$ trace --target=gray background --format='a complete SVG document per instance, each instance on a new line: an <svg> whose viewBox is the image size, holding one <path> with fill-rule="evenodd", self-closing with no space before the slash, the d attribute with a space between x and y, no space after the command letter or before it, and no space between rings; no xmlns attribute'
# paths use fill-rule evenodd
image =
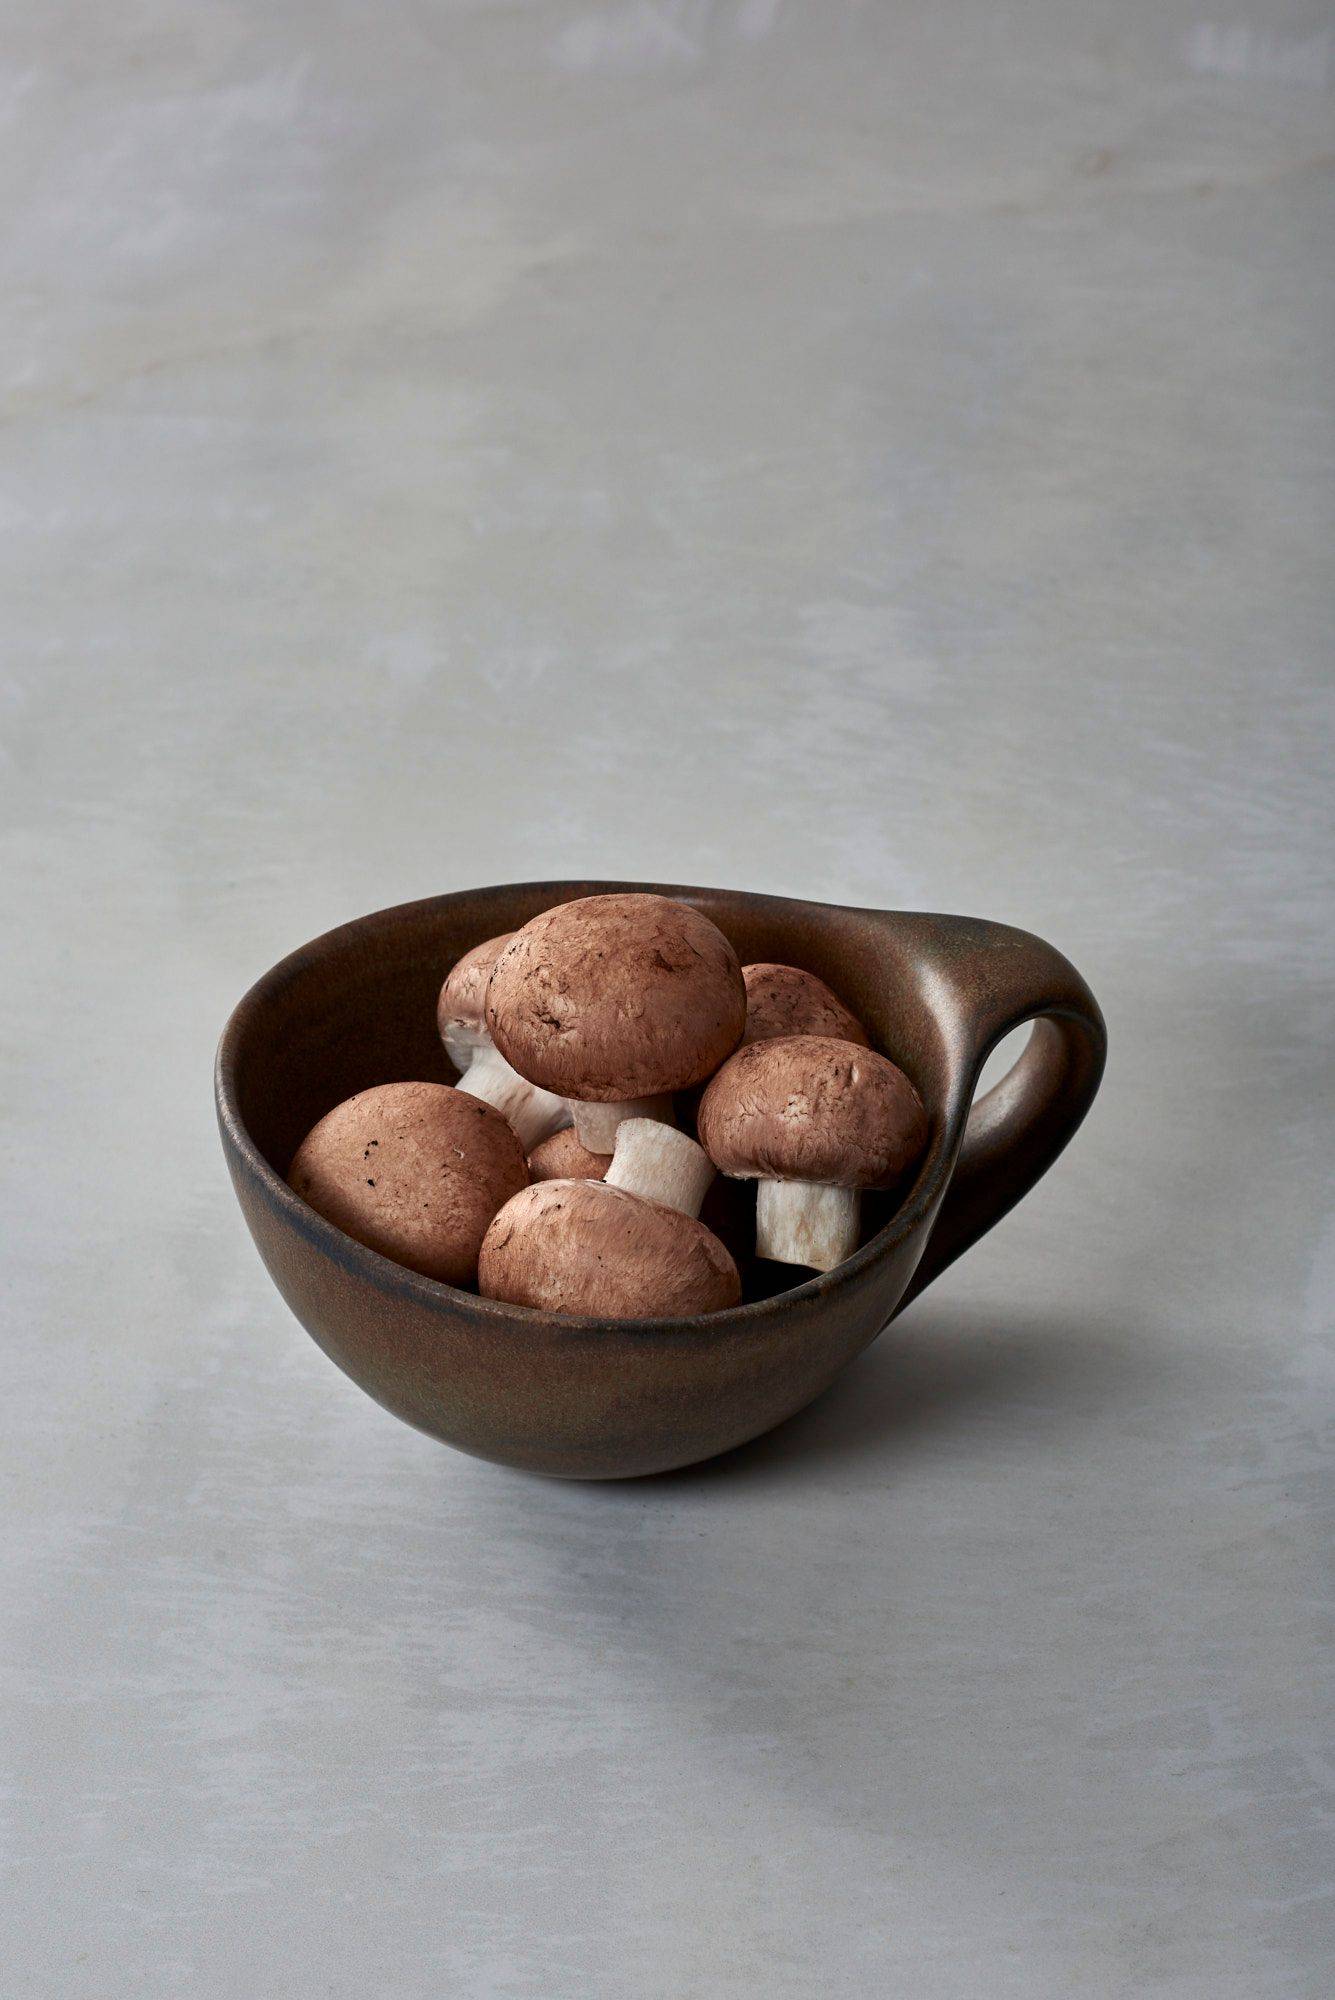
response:
<svg viewBox="0 0 1335 2000"><path fill-rule="evenodd" d="M601 2000L820 1995L1246 2000L1330 1991L1334 1799L1324 1443L1332 1406L1329 1070L1334 23L1324 8L1266 0L1216 21L1177 0L903 6L758 0L51 3L5 8L0 322L4 997L4 1987L19 1996ZM1048 1182L805 1417L720 1467L620 1490L559 1486L464 1460L393 1423L330 1367L286 1314L245 1237L222 1172L207 1093L217 1029L250 979L297 942L365 909L469 883L591 871L997 915L1053 938L1107 1007L1114 1055L1096 1114Z"/></svg>

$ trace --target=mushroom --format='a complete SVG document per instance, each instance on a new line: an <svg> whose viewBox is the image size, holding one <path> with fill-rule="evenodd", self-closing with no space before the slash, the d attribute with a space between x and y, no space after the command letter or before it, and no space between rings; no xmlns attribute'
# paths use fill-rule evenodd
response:
<svg viewBox="0 0 1335 2000"><path fill-rule="evenodd" d="M479 1288L484 1296L562 1314L586 1314L613 1319L690 1317L739 1304L742 1289L736 1265L720 1241L696 1219L603 1181L566 1179L541 1182L514 1195L495 1217L484 1238L479 1261Z"/></svg>
<svg viewBox="0 0 1335 2000"><path fill-rule="evenodd" d="M756 1252L758 1257L827 1271L857 1248L861 1190L890 1188L918 1158L928 1141L927 1117L913 1085L895 1064L868 1048L827 1036L799 1036L749 1043L737 1051L711 1081L700 1103L698 1126L701 1142L718 1168L728 1176L757 1179Z"/></svg>
<svg viewBox="0 0 1335 2000"><path fill-rule="evenodd" d="M610 1156L592 1152L583 1146L573 1128L567 1127L538 1144L529 1155L528 1164L531 1181L536 1182L554 1179L603 1179L610 1164Z"/></svg>
<svg viewBox="0 0 1335 2000"><path fill-rule="evenodd" d="M437 1025L448 1056L459 1074L458 1088L500 1110L515 1129L526 1152L571 1121L566 1101L534 1086L516 1072L494 1046L483 1015L487 986L496 959L515 933L506 933L477 945L457 961L442 986L437 1003Z"/></svg>
<svg viewBox="0 0 1335 2000"><path fill-rule="evenodd" d="M743 966L748 1008L743 1042L748 1043L787 1036L813 1034L838 1038L862 1046L870 1046L866 1030L831 989L813 973L787 964L760 962Z"/></svg>
<svg viewBox="0 0 1335 2000"><path fill-rule="evenodd" d="M569 1099L580 1142L593 1152L610 1152L623 1119L651 1117L670 1123L669 1095L706 1079L738 1044L744 1030L746 998L740 965L728 940L704 914L672 899L631 891L578 899L546 911L516 932L495 963L487 993L486 1023L497 1049L529 1081Z"/></svg>
<svg viewBox="0 0 1335 2000"><path fill-rule="evenodd" d="M496 1211L527 1184L527 1170L519 1140L500 1111L450 1086L427 1082L401 1082L372 1087L339 1104L318 1122L299 1146L288 1171L288 1184L314 1210L362 1244L411 1269L455 1285L469 1284L475 1277L479 1246Z"/></svg>

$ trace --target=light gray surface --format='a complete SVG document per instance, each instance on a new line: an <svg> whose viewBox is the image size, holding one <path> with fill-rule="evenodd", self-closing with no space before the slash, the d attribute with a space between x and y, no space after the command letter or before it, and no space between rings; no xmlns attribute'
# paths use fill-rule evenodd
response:
<svg viewBox="0 0 1335 2000"><path fill-rule="evenodd" d="M1272 3L1215 24L1182 3L889 6L761 0L349 6L84 2L7 10L3 87L3 762L5 1385L5 1991L64 2000L792 1997L1254 2000L1330 1992L1334 1808L1325 1441L1335 1387L1329 1175L1333 33L1323 9ZM373 1408L304 1338L265 1280L225 1186L207 1096L215 1034L243 986L296 942L365 909L467 883L590 870L996 915L1050 935L1084 969L1109 1012L1114 1057L1095 1117L1050 1180L807 1416L719 1468L622 1490L548 1485L453 1456Z"/></svg>

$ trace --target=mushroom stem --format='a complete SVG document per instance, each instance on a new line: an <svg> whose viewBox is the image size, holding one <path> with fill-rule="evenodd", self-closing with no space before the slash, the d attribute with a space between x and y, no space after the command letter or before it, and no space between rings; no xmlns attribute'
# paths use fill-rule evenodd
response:
<svg viewBox="0 0 1335 2000"><path fill-rule="evenodd" d="M531 1083L519 1075L492 1044L477 1049L457 1085L457 1089L495 1107L506 1118L527 1153L547 1137L571 1123L567 1101Z"/></svg>
<svg viewBox="0 0 1335 2000"><path fill-rule="evenodd" d="M461 1077L482 1055L494 1047L486 1031L471 1024L453 1020L441 1026L441 1036L447 1056Z"/></svg>
<svg viewBox="0 0 1335 2000"><path fill-rule="evenodd" d="M609 1154L614 1153L619 1126L629 1120L651 1120L670 1127L673 1123L673 1102L670 1094L625 1101L605 1103L571 1099L569 1108L580 1143L593 1153Z"/></svg>
<svg viewBox="0 0 1335 2000"><path fill-rule="evenodd" d="M691 1218L698 1217L703 1198L716 1173L704 1149L678 1129L647 1118L624 1119L617 1130L612 1162L604 1177L607 1184L674 1209Z"/></svg>
<svg viewBox="0 0 1335 2000"><path fill-rule="evenodd" d="M809 1182L760 1179L757 1184L756 1225L756 1255L761 1258L827 1272L851 1255L858 1245L860 1214L859 1190Z"/></svg>

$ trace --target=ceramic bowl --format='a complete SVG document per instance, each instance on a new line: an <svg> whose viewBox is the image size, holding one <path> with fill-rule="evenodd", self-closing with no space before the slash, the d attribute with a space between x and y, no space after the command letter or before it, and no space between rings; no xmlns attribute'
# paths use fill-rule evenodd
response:
<svg viewBox="0 0 1335 2000"><path fill-rule="evenodd" d="M1102 1016L1084 981L1064 957L1031 934L980 919L832 906L719 889L606 882L552 882L489 887L414 902L348 923L287 956L250 990L228 1021L217 1056L216 1103L227 1164L250 1233L282 1297L324 1352L379 1404L423 1431L473 1455L548 1474L593 1480L650 1474L708 1458L766 1432L818 1396L912 1298L1019 1200L1051 1164L1080 1123L1097 1090L1106 1051ZM865 1023L873 1043L909 1074L930 1114L930 1144L910 1187L869 1206L864 1244L834 1272L809 1278L771 1265L744 1269L750 1302L710 1317L632 1322L557 1317L480 1298L405 1269L362 1246L310 1210L283 1180L300 1138L330 1107L372 1084L404 1079L454 1080L434 1027L437 991L452 961L482 939L515 928L554 903L593 893L646 887L697 906L728 935L742 960L792 961L821 975ZM971 1102L984 1059L1004 1034L1031 1019L1035 1027L1019 1064L976 1104ZM727 1198L746 1200L740 1183L726 1186L718 1226L727 1234Z"/></svg>

